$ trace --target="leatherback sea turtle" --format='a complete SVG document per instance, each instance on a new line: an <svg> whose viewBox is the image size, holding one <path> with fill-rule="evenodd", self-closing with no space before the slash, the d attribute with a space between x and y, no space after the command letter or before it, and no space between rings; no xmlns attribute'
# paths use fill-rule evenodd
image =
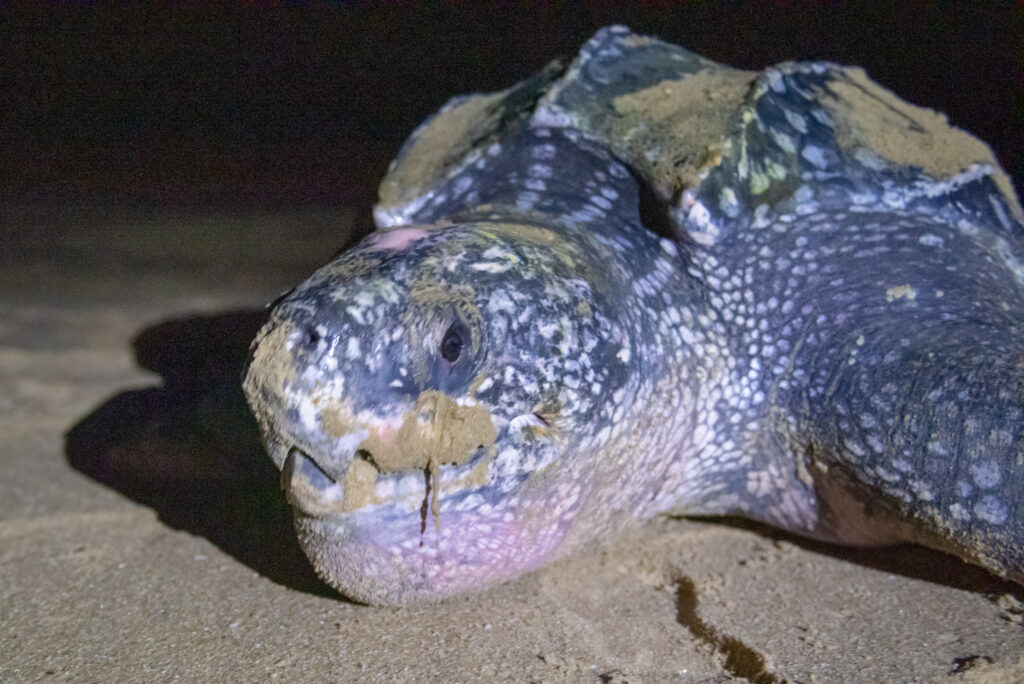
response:
<svg viewBox="0 0 1024 684"><path fill-rule="evenodd" d="M744 516L811 537L849 544L883 544L907 540L948 551L1021 583L1024 577L1024 220L1012 187L985 144L871 82L861 70L824 63L787 63L755 73L726 68L672 45L612 27L597 32L567 69L557 64L502 93L455 98L410 137L381 185L375 231L278 301L255 343L244 387L295 514L300 541L322 578L352 599L377 604L432 600L510 579L570 550L597 544L636 521L661 513Z"/></svg>

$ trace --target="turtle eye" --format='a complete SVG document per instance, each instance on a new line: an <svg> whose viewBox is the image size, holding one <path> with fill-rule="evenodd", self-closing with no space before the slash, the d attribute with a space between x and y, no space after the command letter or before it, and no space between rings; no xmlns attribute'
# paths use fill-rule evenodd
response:
<svg viewBox="0 0 1024 684"><path fill-rule="evenodd" d="M440 352L443 359L453 364L459 360L465 347L469 340L469 331L463 323L459 322L455 322L448 328L443 337L440 346Z"/></svg>

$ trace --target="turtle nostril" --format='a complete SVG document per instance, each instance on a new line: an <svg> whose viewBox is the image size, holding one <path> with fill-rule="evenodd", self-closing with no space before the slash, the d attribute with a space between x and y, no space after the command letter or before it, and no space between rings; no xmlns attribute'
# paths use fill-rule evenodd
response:
<svg viewBox="0 0 1024 684"><path fill-rule="evenodd" d="M313 325L305 325L301 331L300 341L303 346L308 349L315 349L322 338L321 334L317 330Z"/></svg>

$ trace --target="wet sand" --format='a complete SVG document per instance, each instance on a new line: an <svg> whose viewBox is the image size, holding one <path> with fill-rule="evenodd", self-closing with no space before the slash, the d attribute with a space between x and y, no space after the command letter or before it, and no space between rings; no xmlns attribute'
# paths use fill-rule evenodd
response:
<svg viewBox="0 0 1024 684"><path fill-rule="evenodd" d="M258 681L437 681L752 682L1013 681L1024 679L1024 591L947 556L915 548L852 550L820 545L734 522L658 518L632 534L485 593L418 608L380 609L347 603L316 578L294 540L289 515L239 390L240 368L263 305L332 255L351 231L354 212L342 209L281 211L56 209L0 207L0 464L0 681Z"/></svg>

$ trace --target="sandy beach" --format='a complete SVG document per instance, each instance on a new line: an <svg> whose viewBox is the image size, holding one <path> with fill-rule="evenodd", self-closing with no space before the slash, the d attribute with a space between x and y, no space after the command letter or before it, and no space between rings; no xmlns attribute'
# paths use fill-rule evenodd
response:
<svg viewBox="0 0 1024 684"><path fill-rule="evenodd" d="M239 372L263 305L332 255L353 228L352 210L158 211L5 207L2 212L7 263L0 272L0 454L5 472L0 488L0 681L438 681L751 682L1018 681L1024 678L1024 591L946 556L916 548L844 550L719 520L656 519L624 537L485 593L422 607L382 610L348 603L317 579L295 542L286 506L238 387Z"/></svg>

